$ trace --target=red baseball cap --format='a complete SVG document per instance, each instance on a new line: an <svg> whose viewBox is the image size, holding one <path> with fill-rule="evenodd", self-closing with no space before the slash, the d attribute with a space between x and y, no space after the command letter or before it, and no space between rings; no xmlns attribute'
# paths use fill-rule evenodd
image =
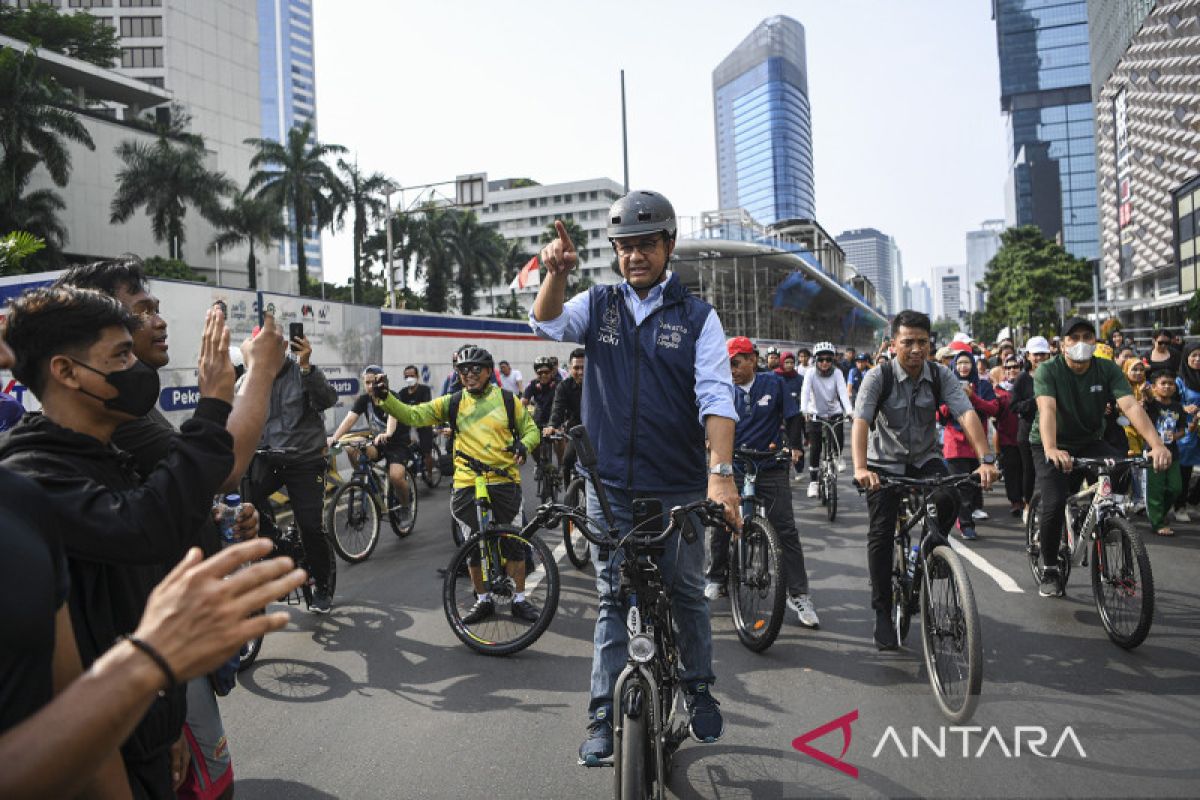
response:
<svg viewBox="0 0 1200 800"><path fill-rule="evenodd" d="M971 345L967 342L963 341L955 341L948 346L952 350L961 352L972 353Z"/></svg>
<svg viewBox="0 0 1200 800"><path fill-rule="evenodd" d="M740 354L753 354L755 351L754 345L748 337L740 336L727 340L727 350L730 358Z"/></svg>

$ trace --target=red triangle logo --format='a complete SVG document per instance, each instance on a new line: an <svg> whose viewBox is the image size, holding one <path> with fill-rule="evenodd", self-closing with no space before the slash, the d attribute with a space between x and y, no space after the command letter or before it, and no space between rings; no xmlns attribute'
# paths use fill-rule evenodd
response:
<svg viewBox="0 0 1200 800"><path fill-rule="evenodd" d="M792 745L796 750L848 775L857 779L859 774L857 767L842 760L850 745L852 738L851 724L859 718L859 711L855 710L809 731L793 740ZM843 743L840 755L835 757L814 748L809 743L839 729L843 732Z"/></svg>

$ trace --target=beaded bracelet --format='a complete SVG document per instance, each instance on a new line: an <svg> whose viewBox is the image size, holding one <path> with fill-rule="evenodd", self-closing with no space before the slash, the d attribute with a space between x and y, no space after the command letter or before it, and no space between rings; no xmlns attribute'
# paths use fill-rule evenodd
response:
<svg viewBox="0 0 1200 800"><path fill-rule="evenodd" d="M167 692L175 689L179 682L164 656L149 644L143 640L130 634L125 634L117 638L117 642L127 641L136 648L144 653L153 660L167 678L167 687L158 691L158 697L165 697Z"/></svg>

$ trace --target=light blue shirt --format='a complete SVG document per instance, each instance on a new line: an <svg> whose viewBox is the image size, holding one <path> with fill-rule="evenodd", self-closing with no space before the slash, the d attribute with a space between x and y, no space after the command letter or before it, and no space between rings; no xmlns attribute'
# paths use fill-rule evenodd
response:
<svg viewBox="0 0 1200 800"><path fill-rule="evenodd" d="M696 343L696 361L694 366L695 388L700 421L703 426L705 417L710 415L728 418L736 423L738 416L734 400L734 391L723 327L714 309L710 311ZM591 321L588 294L586 290L567 301L560 316L553 320L538 321L531 310L529 317L531 327L540 337L555 341L570 341L582 343ZM668 270L660 283L651 288L643 300L626 281L618 285L627 308L638 325L662 305L665 286L672 274Z"/></svg>

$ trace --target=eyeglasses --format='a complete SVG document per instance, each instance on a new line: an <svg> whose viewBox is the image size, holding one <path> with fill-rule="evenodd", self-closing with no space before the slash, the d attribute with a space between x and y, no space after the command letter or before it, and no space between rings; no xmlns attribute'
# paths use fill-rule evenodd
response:
<svg viewBox="0 0 1200 800"><path fill-rule="evenodd" d="M833 363L834 359L831 357L821 356L816 358L817 363Z"/></svg>
<svg viewBox="0 0 1200 800"><path fill-rule="evenodd" d="M643 255L651 255L657 251L661 237L656 237L649 239L644 239L634 242L614 242L613 245L615 250L620 257L631 257L635 251L639 252Z"/></svg>
<svg viewBox="0 0 1200 800"><path fill-rule="evenodd" d="M470 365L464 365L456 367L457 371L461 374L466 375L468 374L474 376L479 375L485 367L482 365L472 364Z"/></svg>
<svg viewBox="0 0 1200 800"><path fill-rule="evenodd" d="M1011 364L1009 365L1005 365L1005 369L1008 370L1019 370L1020 368L1018 364Z"/></svg>

